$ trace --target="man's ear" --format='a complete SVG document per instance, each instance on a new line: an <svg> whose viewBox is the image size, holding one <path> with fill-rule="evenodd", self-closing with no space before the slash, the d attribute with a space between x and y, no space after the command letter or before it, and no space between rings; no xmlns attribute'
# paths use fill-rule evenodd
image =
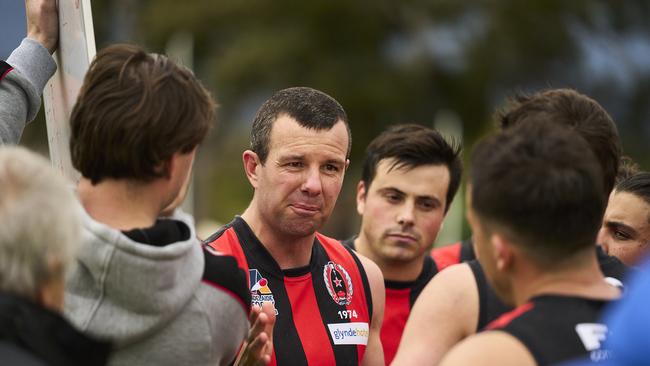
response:
<svg viewBox="0 0 650 366"><path fill-rule="evenodd" d="M506 271L512 266L513 262L513 249L511 245L508 240L501 235L496 233L491 236L491 244L493 247L493 253L495 257L495 261L494 261L496 269L500 271Z"/></svg>
<svg viewBox="0 0 650 366"><path fill-rule="evenodd" d="M365 185L363 181L359 181L358 185L357 186L356 201L357 205L357 211L359 215L363 216L365 209L366 189Z"/></svg>
<svg viewBox="0 0 650 366"><path fill-rule="evenodd" d="M348 159L346 159L345 165L345 169L343 170L347 171L347 168L348 170L350 164L350 160Z"/></svg>
<svg viewBox="0 0 650 366"><path fill-rule="evenodd" d="M258 173L258 167L262 165L260 161L259 157L256 153L251 150L244 151L242 156L244 168L247 178L254 189L257 189L259 180Z"/></svg>

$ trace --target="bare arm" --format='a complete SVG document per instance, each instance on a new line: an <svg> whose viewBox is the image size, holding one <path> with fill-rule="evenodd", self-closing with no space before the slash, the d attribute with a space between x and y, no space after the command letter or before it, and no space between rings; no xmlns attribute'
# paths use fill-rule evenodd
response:
<svg viewBox="0 0 650 366"><path fill-rule="evenodd" d="M58 23L57 0L25 0L25 4L27 19L27 38L35 40L45 47L52 54L56 49L58 42Z"/></svg>
<svg viewBox="0 0 650 366"><path fill-rule="evenodd" d="M486 365L505 366L537 366L536 362L526 347L518 340L512 336L504 332L498 331L488 331L470 337L449 351L440 364L442 366Z"/></svg>
<svg viewBox="0 0 650 366"><path fill-rule="evenodd" d="M449 267L435 276L424 289L415 303L408 320L395 358L392 365L437 365L442 358L454 345L475 332L478 320L479 302L476 282L469 266L463 263Z"/></svg>
<svg viewBox="0 0 650 366"><path fill-rule="evenodd" d="M362 363L363 366L384 366L384 360L383 349L380 338L380 332L383 320L384 307L385 303L385 295L384 280L381 271L377 265L369 259L357 253L360 260L368 277L373 304L373 311L368 342Z"/></svg>

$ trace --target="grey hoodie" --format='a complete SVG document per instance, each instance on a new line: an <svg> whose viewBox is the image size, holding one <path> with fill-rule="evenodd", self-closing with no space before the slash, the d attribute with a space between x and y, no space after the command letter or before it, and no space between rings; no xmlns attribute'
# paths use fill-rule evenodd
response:
<svg viewBox="0 0 650 366"><path fill-rule="evenodd" d="M41 95L46 83L52 76L56 70L56 64L47 50L41 44L34 40L25 38L19 47L14 50L7 60L8 64L13 67L0 81L0 144L18 143L26 123L34 119L41 105Z"/></svg>
<svg viewBox="0 0 650 366"><path fill-rule="evenodd" d="M81 330L94 336L114 342L115 352L110 361L109 365L225 365L232 361L248 330L247 310L238 299L228 292L202 282L204 267L204 254L195 234L193 218L177 210L172 218L188 226L190 234L188 239L163 246L156 246L135 242L119 231L93 220L81 207L84 220L83 244L77 263L67 281L65 315Z"/></svg>

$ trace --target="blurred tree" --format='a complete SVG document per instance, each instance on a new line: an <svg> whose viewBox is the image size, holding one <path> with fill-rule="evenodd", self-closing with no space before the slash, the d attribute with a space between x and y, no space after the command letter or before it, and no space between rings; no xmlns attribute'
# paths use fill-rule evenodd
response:
<svg viewBox="0 0 650 366"><path fill-rule="evenodd" d="M450 110L456 113L464 124L466 147L489 128L493 110L513 91L531 91L546 87L573 86L602 102L626 128L635 129L634 138L621 134L630 141L630 154L640 160L640 141L646 135L635 133L647 125L650 72L638 73L638 67L623 60L615 66L635 81L621 93L612 92L609 69L593 74L584 72L594 59L590 39L598 45L602 36L609 41L608 45L639 36L650 55L650 34L646 20L650 14L648 2L641 0L619 1L595 0L462 1L436 0L387 1L285 0L268 1L254 0L189 0L181 3L170 0L124 0L137 15L133 37L160 52L175 32L186 31L195 36L196 71L211 87L221 105L219 131L203 149L199 163L198 214L228 221L248 203L250 193L241 168L240 153L247 145L247 133L256 109L274 90L296 85L307 85L325 91L339 100L348 112L353 133L352 167L329 230L331 234L342 235L356 231L353 193L365 145L389 124L408 122L431 124L437 111ZM95 0L96 10L118 4Z"/></svg>

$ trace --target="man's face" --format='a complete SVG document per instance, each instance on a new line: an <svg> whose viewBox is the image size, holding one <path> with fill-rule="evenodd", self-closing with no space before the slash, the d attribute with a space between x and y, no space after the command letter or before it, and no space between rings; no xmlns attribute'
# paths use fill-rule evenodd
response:
<svg viewBox="0 0 650 366"><path fill-rule="evenodd" d="M357 194L357 209L362 218L361 230L360 234L375 256L385 261L409 262L423 257L435 240L445 214L446 198L450 177L448 168L443 165L426 165L408 169L402 168L389 170L395 161L394 159L384 159L378 163L375 176L369 187L365 187L363 182L359 183Z"/></svg>
<svg viewBox="0 0 650 366"><path fill-rule="evenodd" d="M346 158L348 143L348 133L344 123L340 120L329 130L315 130L302 127L292 118L286 115L280 115L274 123L271 131L267 161L263 164L258 164L256 168L257 179L253 183L255 190L255 202L263 221L279 234L294 237L302 237L311 235L322 226L331 214L342 186L344 175L348 162Z"/></svg>
<svg viewBox="0 0 650 366"><path fill-rule="evenodd" d="M636 265L650 247L650 206L642 199L631 193L614 191L610 196L607 208L604 217L603 224L600 230L598 238L598 242L609 255L615 256L628 265Z"/></svg>

